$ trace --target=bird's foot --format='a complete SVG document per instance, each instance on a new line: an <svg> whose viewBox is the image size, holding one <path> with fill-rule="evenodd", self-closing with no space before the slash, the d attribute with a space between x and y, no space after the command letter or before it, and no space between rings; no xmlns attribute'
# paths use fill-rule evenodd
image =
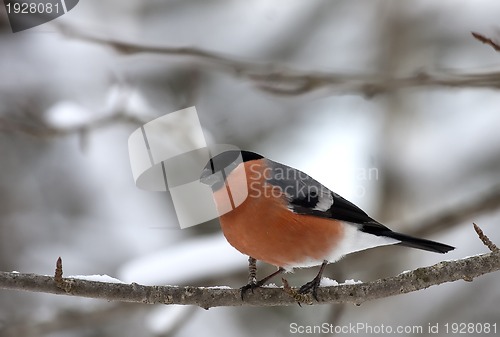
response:
<svg viewBox="0 0 500 337"><path fill-rule="evenodd" d="M247 291L251 290L252 294L254 291L254 289L260 288L264 284L265 280L257 281L254 279L244 286L240 288L241 298L243 300L244 300L244 296Z"/></svg>
<svg viewBox="0 0 500 337"><path fill-rule="evenodd" d="M251 290L253 294L254 289L262 287L266 282L275 276L285 271L284 270L284 269L280 267L277 271L271 274L259 281L258 280L257 282L255 277L250 277L249 279L249 283L246 285L240 288L241 296L242 301L244 298L245 293L249 290Z"/></svg>
<svg viewBox="0 0 500 337"><path fill-rule="evenodd" d="M317 289L319 288L321 280L321 275L317 275L314 279L301 286L299 290L298 291L299 294L306 294L311 293L314 299L319 302L317 295Z"/></svg>
<svg viewBox="0 0 500 337"><path fill-rule="evenodd" d="M318 291L319 285L321 282L321 276L319 277L317 276L302 286L299 290L299 294L306 294L310 293L314 298L315 300L319 302L318 297Z"/></svg>
<svg viewBox="0 0 500 337"><path fill-rule="evenodd" d="M322 264L318 273L314 279L300 287L299 291L297 292L300 294L304 294L311 293L314 299L319 302L317 295L317 291L320 285L321 279L325 268L329 261L325 260L324 260Z"/></svg>

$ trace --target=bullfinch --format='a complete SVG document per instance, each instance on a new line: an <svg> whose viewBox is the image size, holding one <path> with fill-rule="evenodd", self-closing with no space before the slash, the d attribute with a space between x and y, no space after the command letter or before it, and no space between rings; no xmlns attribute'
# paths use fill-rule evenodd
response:
<svg viewBox="0 0 500 337"><path fill-rule="evenodd" d="M216 207L219 213L220 225L226 239L234 248L249 257L249 283L241 289L242 299L245 291L261 286L272 277L282 272L304 267L321 266L317 275L313 280L303 285L299 290L300 294L311 293L317 301L317 292L325 266L340 259L347 254L378 246L395 244L440 253L445 253L455 248L452 246L395 232L373 219L357 206L333 192L303 172L249 151L226 151L211 158L203 170L200 181L211 187ZM256 280L256 259L278 267L277 271L259 281Z"/></svg>

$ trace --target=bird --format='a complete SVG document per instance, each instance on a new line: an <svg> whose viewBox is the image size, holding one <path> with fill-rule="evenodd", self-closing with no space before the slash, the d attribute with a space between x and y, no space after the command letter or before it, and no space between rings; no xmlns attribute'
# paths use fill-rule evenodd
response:
<svg viewBox="0 0 500 337"><path fill-rule="evenodd" d="M201 173L200 182L210 187L215 205L218 211L220 224L223 234L230 245L243 254L248 256L249 268L248 284L241 288L241 296L243 300L245 292L262 286L273 277L281 273L292 271L296 268L304 268L320 266L318 274L310 281L300 287L297 293L304 294L310 293L318 301L317 291L326 265L337 261L348 254L379 246L396 244L437 253L446 253L456 248L449 245L396 232L375 220L357 206L326 187L302 171L274 161L254 152L242 150L228 150L211 157ZM278 267L277 271L258 281L256 277L256 261L261 261Z"/></svg>

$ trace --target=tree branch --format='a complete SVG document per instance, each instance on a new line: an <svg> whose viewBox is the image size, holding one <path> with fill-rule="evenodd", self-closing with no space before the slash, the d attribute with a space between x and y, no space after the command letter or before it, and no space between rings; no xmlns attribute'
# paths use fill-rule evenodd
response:
<svg viewBox="0 0 500 337"><path fill-rule="evenodd" d="M64 278L65 286L58 285L54 277L31 274L0 272L0 288L48 293L102 299L110 301L119 301L149 304L167 304L196 305L206 309L213 307L226 306L287 306L297 304L296 300L281 288L260 288L246 295L244 301L241 300L239 289L222 288L218 287L210 288L203 287L151 286L140 285L135 283L129 284L98 282L79 279ZM319 304L346 303L360 304L367 301L416 291L444 283L460 280L470 281L479 276L500 270L500 251L496 251L489 253L453 261L444 261L432 266L421 268L392 277L354 285L347 284L327 287L319 287L318 292Z"/></svg>
<svg viewBox="0 0 500 337"><path fill-rule="evenodd" d="M321 88L338 93L356 93L371 97L377 94L413 87L432 86L482 88L500 88L500 71L492 71L481 73L468 73L443 70L433 74L420 70L408 76L396 77L389 77L385 74L376 74L362 75L320 72L316 71L303 71L282 66L245 61L218 53L191 47L170 47L145 45L99 36L70 26L58 24L59 30L68 37L77 39L110 47L119 53L128 55L132 54L151 53L159 55L180 56L191 58L197 62L207 63L220 69L251 80L262 90L279 95L299 95L308 93Z"/></svg>

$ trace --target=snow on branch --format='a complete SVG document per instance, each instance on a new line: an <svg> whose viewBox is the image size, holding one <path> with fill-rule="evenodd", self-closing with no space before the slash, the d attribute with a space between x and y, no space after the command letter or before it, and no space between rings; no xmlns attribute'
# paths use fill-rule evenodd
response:
<svg viewBox="0 0 500 337"><path fill-rule="evenodd" d="M54 276L48 276L10 272L0 272L0 288L75 296L115 301L132 302L148 304L168 304L195 305L206 309L223 306L287 306L297 304L296 289L289 288L285 280L285 287L262 288L255 289L253 293L247 293L244 300L241 299L240 290L226 287L158 286L146 286L135 283L127 284L114 282L104 282L79 278L63 278L62 273L62 261L58 259ZM475 229L483 243L491 249L490 253L474 256L452 261L443 261L431 266L420 268L391 277L363 283L321 287L318 290L319 303L307 298L304 302L310 304L352 303L358 305L364 302L376 299L413 292L444 283L460 280L470 281L479 276L500 270L500 251L475 224Z"/></svg>

